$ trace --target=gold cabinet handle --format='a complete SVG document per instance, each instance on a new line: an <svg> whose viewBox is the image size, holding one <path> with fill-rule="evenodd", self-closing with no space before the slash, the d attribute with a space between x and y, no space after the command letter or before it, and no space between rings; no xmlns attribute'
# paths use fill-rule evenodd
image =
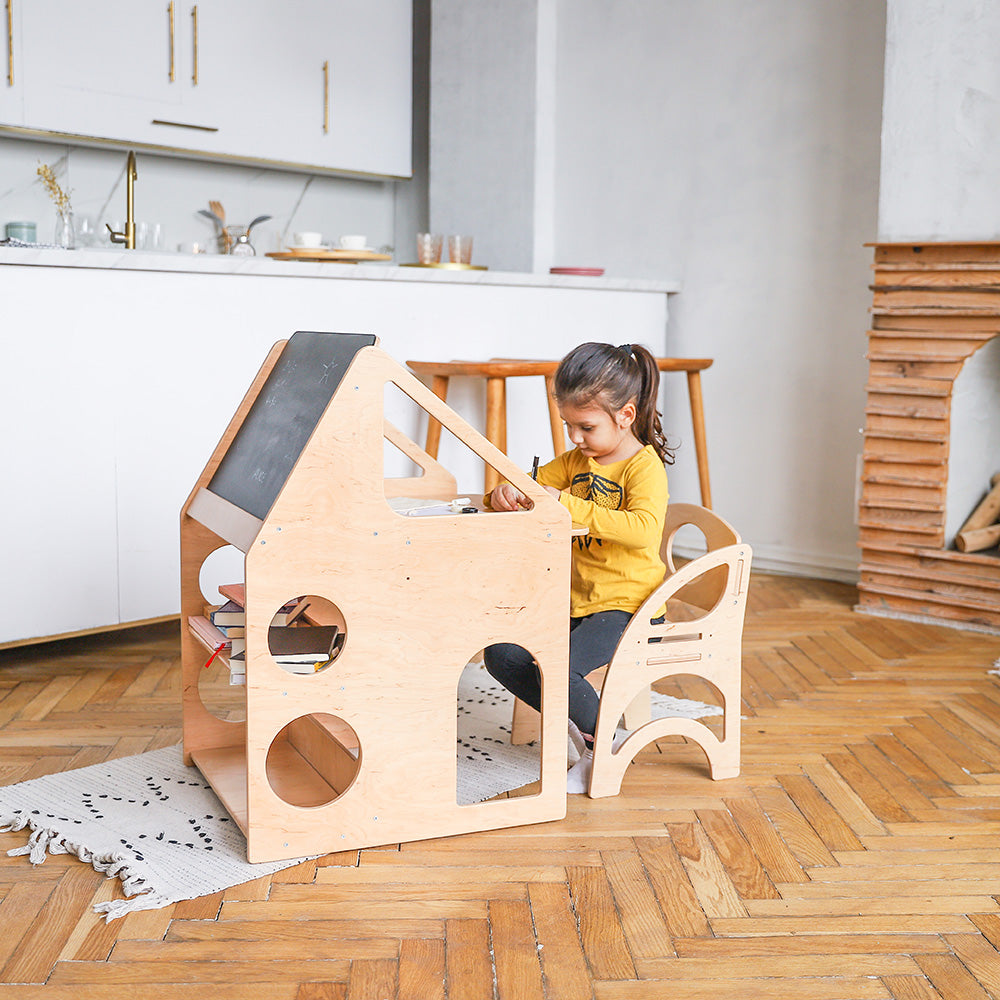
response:
<svg viewBox="0 0 1000 1000"><path fill-rule="evenodd" d="M169 66L168 79L172 84L175 80L175 7L174 0L172 0L167 6L169 26Z"/></svg>
<svg viewBox="0 0 1000 1000"><path fill-rule="evenodd" d="M8 86L13 86L14 82L14 61L13 38L13 6L14 0L7 0L7 27L8 71L7 78Z"/></svg>
<svg viewBox="0 0 1000 1000"><path fill-rule="evenodd" d="M192 81L193 85L198 85L198 8L195 4L191 10L193 38L193 68Z"/></svg>
<svg viewBox="0 0 1000 1000"><path fill-rule="evenodd" d="M323 110L323 134L329 133L329 61L325 61L322 68L323 72L324 89Z"/></svg>

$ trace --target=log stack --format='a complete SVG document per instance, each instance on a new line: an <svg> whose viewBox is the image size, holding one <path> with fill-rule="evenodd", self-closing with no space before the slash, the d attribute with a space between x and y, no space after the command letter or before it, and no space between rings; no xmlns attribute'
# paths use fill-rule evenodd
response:
<svg viewBox="0 0 1000 1000"><path fill-rule="evenodd" d="M956 535L955 546L960 552L972 552L981 551L996 547L1000 544L1000 505L1000 473L992 477L990 491L977 506Z"/></svg>
<svg viewBox="0 0 1000 1000"><path fill-rule="evenodd" d="M945 509L948 480L952 388L965 360L1000 332L1000 243L880 244L875 245L872 326L869 332L867 400L859 526L861 556L858 610L865 613L912 617L1000 632L1000 553L945 548ZM990 528L989 522L968 530ZM978 545L983 536L966 541Z"/></svg>

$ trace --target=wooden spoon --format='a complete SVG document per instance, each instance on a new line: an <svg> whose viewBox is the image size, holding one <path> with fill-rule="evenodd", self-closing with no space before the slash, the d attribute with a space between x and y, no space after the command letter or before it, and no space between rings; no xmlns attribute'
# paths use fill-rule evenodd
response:
<svg viewBox="0 0 1000 1000"><path fill-rule="evenodd" d="M220 202L216 200L209 200L209 207L219 220L222 231L220 235L223 242L222 253L229 253L232 245L232 237L226 229L225 224L226 217L224 208Z"/></svg>

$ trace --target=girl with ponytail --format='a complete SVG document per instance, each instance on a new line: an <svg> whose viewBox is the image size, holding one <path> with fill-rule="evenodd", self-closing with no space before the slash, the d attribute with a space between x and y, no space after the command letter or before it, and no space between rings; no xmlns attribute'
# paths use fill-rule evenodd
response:
<svg viewBox="0 0 1000 1000"><path fill-rule="evenodd" d="M573 447L538 470L537 481L568 508L573 520L588 527L588 535L574 537L571 585L569 727L582 755L567 776L569 793L588 791L599 698L585 675L609 661L631 616L662 580L666 569L658 556L668 495L665 465L673 463L656 408L659 383L657 361L644 346L585 343L561 360L554 379L554 395ZM495 644L485 649L486 670L505 687L537 710L540 705L540 677L530 653L515 644ZM494 510L513 511L529 507L532 502L510 483L502 483L484 500Z"/></svg>

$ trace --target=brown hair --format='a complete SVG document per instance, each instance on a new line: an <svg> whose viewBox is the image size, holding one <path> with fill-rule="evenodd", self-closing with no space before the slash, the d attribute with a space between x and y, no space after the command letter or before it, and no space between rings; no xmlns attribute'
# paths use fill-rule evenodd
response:
<svg viewBox="0 0 1000 1000"><path fill-rule="evenodd" d="M588 342L575 348L561 360L555 375L554 394L557 402L580 406L596 404L613 416L629 402L634 401L637 413L632 431L642 445L651 445L665 464L673 464L675 454L667 445L656 406L659 386L659 371L655 358L647 349L639 345L625 344L618 347L604 343Z"/></svg>

